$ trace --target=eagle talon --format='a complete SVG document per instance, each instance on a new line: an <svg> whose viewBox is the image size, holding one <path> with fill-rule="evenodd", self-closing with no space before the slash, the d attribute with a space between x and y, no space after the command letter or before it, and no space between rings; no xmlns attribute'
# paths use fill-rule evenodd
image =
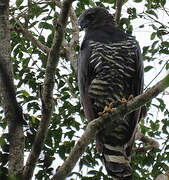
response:
<svg viewBox="0 0 169 180"><path fill-rule="evenodd" d="M131 95L127 98L129 99L127 99L124 97L118 100L119 105L120 104L127 103L129 101L133 100L133 95Z"/></svg>
<svg viewBox="0 0 169 180"><path fill-rule="evenodd" d="M119 104L122 104L127 102L127 99L123 97L123 98L118 100Z"/></svg>
<svg viewBox="0 0 169 180"><path fill-rule="evenodd" d="M99 112L98 115L103 115L104 114L113 108L113 104L111 102L110 104L105 106L103 112Z"/></svg>

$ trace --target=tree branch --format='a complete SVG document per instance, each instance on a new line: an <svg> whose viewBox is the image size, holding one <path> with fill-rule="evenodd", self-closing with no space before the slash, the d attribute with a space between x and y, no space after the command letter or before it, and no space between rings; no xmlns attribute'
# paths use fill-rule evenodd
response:
<svg viewBox="0 0 169 180"><path fill-rule="evenodd" d="M150 144L148 145L143 147L135 148L131 151L138 153L136 152L145 152L149 150L152 150L154 148L159 148L159 143L155 140L147 136L146 136L139 131L137 131L136 134L136 138L134 139L139 140L145 143Z"/></svg>
<svg viewBox="0 0 169 180"><path fill-rule="evenodd" d="M79 43L79 33L78 22L77 24L78 20L76 14L72 6L70 13L70 18L72 26L72 39L69 44L69 56L71 63L71 64L77 73L77 58L78 60L77 54L75 50L76 48L77 50L77 46Z"/></svg>
<svg viewBox="0 0 169 180"><path fill-rule="evenodd" d="M63 45L66 50L66 55L67 57L70 61L72 66L75 70L77 73L77 54L75 48L76 50L78 43L79 45L79 30L78 25L77 21L78 22L76 14L74 9L72 8L74 7L71 7L70 12L69 14L72 27L72 38L70 42L71 43L66 43L68 42L64 41ZM61 2L54 0L55 4L60 8L61 6Z"/></svg>
<svg viewBox="0 0 169 180"><path fill-rule="evenodd" d="M120 20L121 12L123 1L124 0L116 0L116 7L115 20L116 24L119 25Z"/></svg>
<svg viewBox="0 0 169 180"><path fill-rule="evenodd" d="M136 97L132 100L128 102L123 104L116 108L114 108L109 112L104 114L100 117L96 119L95 119L89 123L85 131L75 146L72 150L69 156L64 162L60 168L57 171L52 180L64 180L72 170L80 157L84 152L89 143L91 143L94 139L96 135L99 131L105 127L110 125L109 118L108 118L110 114L112 119L116 119L120 117L123 117L128 114L136 110L155 97L169 86L169 73L164 79L159 82L154 86L141 95L140 95Z"/></svg>
<svg viewBox="0 0 169 180"><path fill-rule="evenodd" d="M15 17L14 19L16 23L19 27L19 30L17 31L21 31L24 36L36 46L43 51L43 52L48 53L50 52L50 48L49 48L43 44L33 36L31 32L30 32L22 26L22 25Z"/></svg>
<svg viewBox="0 0 169 180"><path fill-rule="evenodd" d="M164 173L166 174L161 174L156 177L155 180L168 180L169 178L169 169Z"/></svg>
<svg viewBox="0 0 169 180"><path fill-rule="evenodd" d="M33 174L34 169L40 153L41 151L47 135L48 126L52 115L53 109L53 92L56 68L57 65L59 60L59 54L63 39L65 29L68 17L68 13L72 3L75 0L64 0L62 5L61 12L57 25L55 34L50 52L48 56L46 71L44 83L44 86L42 94L42 118L40 123L38 129L32 148L27 160L24 170L24 175L23 179L26 180L30 180Z"/></svg>

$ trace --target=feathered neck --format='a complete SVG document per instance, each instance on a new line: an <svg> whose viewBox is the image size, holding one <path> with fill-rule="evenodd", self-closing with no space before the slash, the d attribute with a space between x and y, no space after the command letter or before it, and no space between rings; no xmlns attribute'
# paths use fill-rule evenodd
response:
<svg viewBox="0 0 169 180"><path fill-rule="evenodd" d="M123 32L117 27L113 24L102 24L104 25L96 26L93 28L87 28L85 32L85 36L84 39L86 40L90 40L106 43L112 42L116 42L126 40L128 39L129 35L124 33L125 32Z"/></svg>

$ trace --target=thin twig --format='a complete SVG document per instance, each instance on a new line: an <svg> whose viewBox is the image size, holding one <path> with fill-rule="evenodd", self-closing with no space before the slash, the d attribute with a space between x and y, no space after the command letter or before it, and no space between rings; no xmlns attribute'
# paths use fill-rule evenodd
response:
<svg viewBox="0 0 169 180"><path fill-rule="evenodd" d="M165 23L165 25L161 22L154 18L150 15L148 13L144 12L143 14L144 14L154 21L159 24L163 27L167 28L168 26L167 27Z"/></svg>
<svg viewBox="0 0 169 180"><path fill-rule="evenodd" d="M169 61L168 59L167 61L163 66L161 69L156 75L148 84L145 88L144 90L146 90L151 84L160 74L164 68L165 68Z"/></svg>
<svg viewBox="0 0 169 180"><path fill-rule="evenodd" d="M144 134L139 131L137 131L136 135L136 139L137 139L143 142L149 144L147 146L136 148L135 147L132 151L137 153L138 152L145 152L149 150L151 150L155 148L159 148L159 144L156 140L144 135Z"/></svg>

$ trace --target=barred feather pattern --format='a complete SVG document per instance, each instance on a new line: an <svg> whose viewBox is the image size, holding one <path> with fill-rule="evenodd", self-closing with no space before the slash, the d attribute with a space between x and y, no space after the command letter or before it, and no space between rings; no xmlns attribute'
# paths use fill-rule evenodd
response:
<svg viewBox="0 0 169 180"><path fill-rule="evenodd" d="M136 71L136 52L138 47L136 40L131 37L129 40L112 43L102 43L93 41L89 41L89 45L91 49L91 55L89 59L89 69L91 76L91 83L89 87L89 94L91 98L93 104L93 108L95 113L102 112L105 106L113 102L116 102L123 97L127 99L131 95L132 89L132 81L134 78ZM129 137L129 124L128 117L123 118L115 120L110 127L105 129L97 135L96 143L102 144L101 150L103 154L104 163L107 170L109 174L118 179L131 179L132 171L130 164L130 158L126 154L127 143L130 141L132 134Z"/></svg>

